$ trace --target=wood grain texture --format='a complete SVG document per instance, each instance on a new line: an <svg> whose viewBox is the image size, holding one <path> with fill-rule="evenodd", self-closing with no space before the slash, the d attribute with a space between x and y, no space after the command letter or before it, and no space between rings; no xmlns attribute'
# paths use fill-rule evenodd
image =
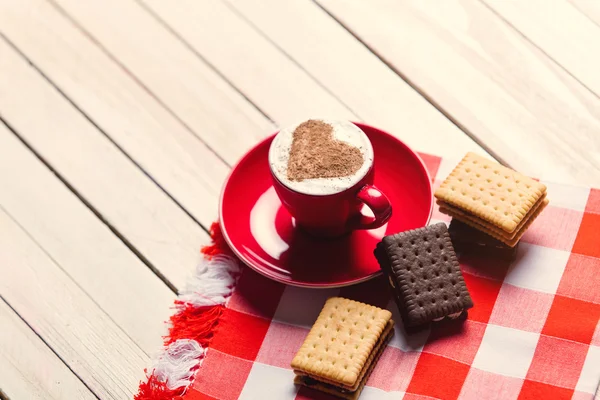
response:
<svg viewBox="0 0 600 400"><path fill-rule="evenodd" d="M199 259L199 247L208 241L208 235L139 169L72 106L37 72L4 41L0 41L0 100L0 115L68 182L158 270L176 287L181 287Z"/></svg>
<svg viewBox="0 0 600 400"><path fill-rule="evenodd" d="M600 97L600 27L566 0L554 0L550 1L538 0L520 1L508 0L482 0L490 7L554 60L563 67L584 85Z"/></svg>
<svg viewBox="0 0 600 400"><path fill-rule="evenodd" d="M10 399L69 400L73 399L90 400L96 398L84 385L34 332L18 316L7 304L0 299L0 362L0 390Z"/></svg>
<svg viewBox="0 0 600 400"><path fill-rule="evenodd" d="M106 399L118 399L131 398L136 391L138 383L144 376L143 368L149 364L149 358L84 292L31 238L4 210L0 209L0 292L3 298L31 327L59 355L99 398Z"/></svg>
<svg viewBox="0 0 600 400"><path fill-rule="evenodd" d="M21 0L0 3L0 31L113 140L160 185L172 196L197 220L207 227L216 219L220 188L230 168L176 118L172 115L127 72L117 64L46 0ZM223 121L218 114L205 114L206 125L220 125ZM217 97L212 86L207 86L203 93L207 101L212 97Z"/></svg>
<svg viewBox="0 0 600 400"><path fill-rule="evenodd" d="M286 2L270 1L231 1L228 5L218 0L200 2L188 0L173 5L159 0L143 0L152 11L159 16L203 57L217 68L247 96L281 125L314 116L327 116L364 121L387 130L418 150L443 155L459 157L467 150L484 151L408 85L317 6L309 1Z"/></svg>
<svg viewBox="0 0 600 400"><path fill-rule="evenodd" d="M60 7L114 57L149 90L213 149L232 164L260 139L274 131L274 125L203 61L192 52L134 0L108 0L100 2L84 2L77 0L54 0Z"/></svg>
<svg viewBox="0 0 600 400"><path fill-rule="evenodd" d="M0 206L15 219L32 238L89 297L143 350L148 354L152 354L162 346L162 337L166 332L165 322L169 318L175 294L145 265L70 191L4 126L0 124L0 171L18 171L18 173L0 173Z"/></svg>
<svg viewBox="0 0 600 400"><path fill-rule="evenodd" d="M404 75L509 164L527 174L551 180L593 185L600 181L600 156L598 134L600 127L600 100L591 93L483 4L475 1L452 1L436 2L435 8L431 2L381 0L376 3L355 1L342 3L329 0L318 1L374 49L398 68Z"/></svg>

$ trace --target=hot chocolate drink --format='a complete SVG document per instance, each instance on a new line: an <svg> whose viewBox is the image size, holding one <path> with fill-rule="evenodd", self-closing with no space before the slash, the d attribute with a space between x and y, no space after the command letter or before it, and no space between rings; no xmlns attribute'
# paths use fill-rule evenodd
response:
<svg viewBox="0 0 600 400"><path fill-rule="evenodd" d="M282 129L272 142L269 153L269 163L275 177L284 185L297 192L312 195L326 195L338 193L357 184L369 171L373 162L373 151L371 143L363 131L355 125L348 121L340 121L316 119L305 121L299 124Z"/></svg>

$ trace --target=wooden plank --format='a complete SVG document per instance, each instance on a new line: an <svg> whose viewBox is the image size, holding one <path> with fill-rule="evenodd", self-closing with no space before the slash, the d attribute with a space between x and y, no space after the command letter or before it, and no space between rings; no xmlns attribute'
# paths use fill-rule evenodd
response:
<svg viewBox="0 0 600 400"><path fill-rule="evenodd" d="M600 25L596 24L566 0L554 0L549 2L545 0L514 1L496 0L482 0L490 7L548 55L567 70L583 84L598 95L600 95L600 34Z"/></svg>
<svg viewBox="0 0 600 400"><path fill-rule="evenodd" d="M15 219L30 236L112 319L141 348L148 354L152 354L161 347L166 328L163 323L170 317L175 294L150 270L70 191L4 126L0 124L0 171L18 171L18 173L0 173L0 206Z"/></svg>
<svg viewBox="0 0 600 400"><path fill-rule="evenodd" d="M432 7L429 2L380 0L375 8L370 2L339 2L328 0L317 0L323 6L371 47L391 63L442 108L511 165L528 174L544 178L582 184L597 184L600 180L600 161L598 135L600 128L600 100L482 4L474 1L444 1Z"/></svg>
<svg viewBox="0 0 600 400"><path fill-rule="evenodd" d="M96 398L77 377L19 317L7 304L0 299L0 363L0 393L4 392L9 399L39 399L68 400L75 399L90 400Z"/></svg>
<svg viewBox="0 0 600 400"><path fill-rule="evenodd" d="M196 219L207 227L217 216L218 197L222 183L228 172L228 166L141 86L135 80L48 2L43 0L24 0L16 2L1 2L0 7L0 31L41 70L56 85L159 184L183 206ZM206 124L218 125L222 122L217 114L206 114ZM207 87L205 97L219 97Z"/></svg>
<svg viewBox="0 0 600 400"><path fill-rule="evenodd" d="M204 1L184 0L173 4L158 0L143 0L152 11L161 18L198 53L218 69L249 98L281 124L316 115L324 115L362 120L390 131L416 149L448 156L461 156L466 150L484 151L476 144L317 6L310 1L282 2L276 0L246 1L232 1L230 7L218 0Z"/></svg>
<svg viewBox="0 0 600 400"><path fill-rule="evenodd" d="M274 131L274 125L226 81L191 51L137 3L132 0L108 0L100 2L84 2L77 0L59 0L52 3L57 4L91 36L112 55L151 92L214 150L231 164L259 140Z"/></svg>
<svg viewBox="0 0 600 400"><path fill-rule="evenodd" d="M600 3L595 0L568 0L572 4L583 13L591 20L600 26Z"/></svg>
<svg viewBox="0 0 600 400"><path fill-rule="evenodd" d="M31 238L4 210L0 209L0 290L3 298L64 361L86 384L101 399L116 399L131 398L137 390L138 383L144 376L143 370L149 363L149 358L85 293Z"/></svg>
<svg viewBox="0 0 600 400"><path fill-rule="evenodd" d="M140 253L175 287L181 287L197 261L200 244L208 242L208 236L199 226L103 135L71 105L37 72L4 41L0 41L0 102L0 115L88 202Z"/></svg>

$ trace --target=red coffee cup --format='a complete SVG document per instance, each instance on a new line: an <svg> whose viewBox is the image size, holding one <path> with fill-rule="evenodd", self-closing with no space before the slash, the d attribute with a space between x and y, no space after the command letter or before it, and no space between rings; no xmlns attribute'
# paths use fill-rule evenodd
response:
<svg viewBox="0 0 600 400"><path fill-rule="evenodd" d="M356 229L374 229L383 225L390 219L392 212L392 207L387 197L373 185L374 180L373 153L371 144L366 135L355 125L346 121L323 121L360 132L365 145L363 147L368 154L364 158L364 163L369 163L361 168L361 176L355 176L350 186L338 188L334 193L306 193L294 188L281 177L282 173L274 168L274 161L278 150L273 146L278 146L278 137L283 134L289 136L293 128L280 131L273 141L269 153L269 164L275 190L285 208L295 220L297 225L312 235L320 237L336 237ZM364 205L370 209L374 216L366 216L361 211ZM289 140L288 136L282 140ZM353 135L359 134L355 131Z"/></svg>

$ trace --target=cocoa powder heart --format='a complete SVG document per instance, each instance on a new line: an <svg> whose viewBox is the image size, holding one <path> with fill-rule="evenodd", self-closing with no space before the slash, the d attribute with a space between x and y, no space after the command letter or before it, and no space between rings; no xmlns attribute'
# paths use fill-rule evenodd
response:
<svg viewBox="0 0 600 400"><path fill-rule="evenodd" d="M357 172L364 163L364 157L359 149L334 138L332 126L322 121L316 120L309 120L300 124L293 132L293 137L287 169L287 177L292 181L299 181L316 178L333 178L350 176Z"/></svg>

